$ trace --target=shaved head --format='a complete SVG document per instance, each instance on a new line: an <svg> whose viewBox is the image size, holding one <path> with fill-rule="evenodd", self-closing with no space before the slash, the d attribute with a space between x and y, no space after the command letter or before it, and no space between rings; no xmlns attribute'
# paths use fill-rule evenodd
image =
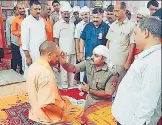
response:
<svg viewBox="0 0 162 125"><path fill-rule="evenodd" d="M18 2L16 6L16 9L20 15L23 15L21 16L25 15L25 7L23 3L22 2Z"/></svg>
<svg viewBox="0 0 162 125"><path fill-rule="evenodd" d="M16 5L16 7L23 5L23 6L25 5L21 2L18 2Z"/></svg>
<svg viewBox="0 0 162 125"><path fill-rule="evenodd" d="M41 55L48 54L49 52L53 52L54 53L59 50L59 49L58 45L54 42L50 41L46 41L44 42L40 45L39 50Z"/></svg>

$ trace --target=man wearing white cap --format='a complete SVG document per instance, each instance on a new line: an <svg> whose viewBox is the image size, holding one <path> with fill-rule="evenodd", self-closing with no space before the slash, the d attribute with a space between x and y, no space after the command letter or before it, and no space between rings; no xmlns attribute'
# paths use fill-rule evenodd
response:
<svg viewBox="0 0 162 125"><path fill-rule="evenodd" d="M85 106L84 109L87 109L89 106L94 104L98 102L107 101L112 101L112 96L116 89L117 83L112 81L117 80L119 75L113 65L110 65L110 53L108 48L107 47L103 45L100 45L95 48L94 48L92 57L89 57L85 60L80 63L75 65L76 66L66 63L65 58L66 58L64 54L60 57L60 62L62 66L65 69L69 72L77 73L78 72L83 71L81 72L86 72L87 76L87 84L85 84L81 85L82 92L83 91L88 93Z"/></svg>
<svg viewBox="0 0 162 125"><path fill-rule="evenodd" d="M142 20L144 18L149 17L151 14L148 8L144 7L143 7L139 8L139 10L137 11L137 15L136 18L137 16L136 25L137 25L141 19ZM136 47L135 51L135 55L138 55L141 51ZM134 33L131 38L133 41L134 39Z"/></svg>
<svg viewBox="0 0 162 125"><path fill-rule="evenodd" d="M60 8L61 10L61 14L62 18L57 22L55 24L53 28L53 37L55 38L55 42L59 45L60 49L68 54L68 56L67 61L72 64L75 64L76 60L75 51L74 32L75 28L74 23L70 22L70 15L72 11L70 4L65 4ZM67 73L61 66L60 69L60 82L62 86L73 85L74 79L74 75L71 73Z"/></svg>
<svg viewBox="0 0 162 125"><path fill-rule="evenodd" d="M72 18L75 18L71 20L75 20L73 21L76 26L81 20L80 16L79 18L80 7L78 6L74 6L73 9L73 14Z"/></svg>
<svg viewBox="0 0 162 125"><path fill-rule="evenodd" d="M150 12L148 8L142 7L138 9L140 10L137 11L137 23L145 17L149 17L150 16Z"/></svg>
<svg viewBox="0 0 162 125"><path fill-rule="evenodd" d="M88 24L90 20L90 10L87 6L83 6L85 7L81 8L80 13L81 16L82 14L82 18L83 20L76 25L74 39L75 37L75 45L77 58L77 62L78 62L82 61L80 59L80 53L79 49L80 45L79 47L80 41L80 36L86 24ZM78 80L83 81L81 77L84 75L82 75L83 73L79 74L78 73L77 78Z"/></svg>
<svg viewBox="0 0 162 125"><path fill-rule="evenodd" d="M53 0L52 5L54 10L51 14L50 16L50 20L53 26L59 19L60 17L59 10L60 12L60 4L58 0Z"/></svg>

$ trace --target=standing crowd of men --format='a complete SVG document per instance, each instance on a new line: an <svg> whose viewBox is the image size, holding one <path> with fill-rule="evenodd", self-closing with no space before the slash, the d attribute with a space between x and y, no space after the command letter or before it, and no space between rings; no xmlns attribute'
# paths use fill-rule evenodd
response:
<svg viewBox="0 0 162 125"><path fill-rule="evenodd" d="M158 2L155 0L148 1L147 7L142 7L137 11L136 20L131 20L131 14L127 7L126 3L120 1L113 5L108 5L106 12L106 16L104 16L104 10L100 7L95 7L92 11L86 6L81 8L78 6L71 7L70 3L66 3L61 6L58 0L53 0L52 5L54 10L52 13L49 5L36 0L30 2L30 16L25 16L25 7L23 3L19 2L13 9L14 15L6 20L6 31L7 43L10 48L12 53L11 68L16 71L19 66L20 74L23 74L27 81L29 97L31 102L30 119L43 123L52 123L67 119L62 116L64 115L68 116L75 109L67 107L65 99L59 94L58 85L64 87L66 86L71 87L76 84L76 80L82 82L81 87L82 91L88 93L84 109L98 102L105 101L113 101L112 109L112 113L119 125L156 125L161 116L161 42L162 38L161 27L161 18L159 12L160 11ZM56 66L60 67L59 72L56 73ZM74 75L78 77L74 81Z"/></svg>

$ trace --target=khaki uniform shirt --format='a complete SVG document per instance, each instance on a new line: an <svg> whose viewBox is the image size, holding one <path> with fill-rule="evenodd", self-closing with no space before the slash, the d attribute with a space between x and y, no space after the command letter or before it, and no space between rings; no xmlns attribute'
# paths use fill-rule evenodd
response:
<svg viewBox="0 0 162 125"><path fill-rule="evenodd" d="M114 67L108 67L106 63L100 70L95 70L95 68L93 64L93 60L92 62L91 58L86 58L88 59L80 63L75 65L77 69L78 69L82 72L86 71L87 79L87 83L91 89L102 90L107 91L105 92L109 91L108 88L109 90L112 86L111 82L112 78L112 76L116 75L116 72ZM87 99L86 106L85 106L86 108L91 105L95 104L97 102L103 101L107 100L96 96L92 94L88 94Z"/></svg>
<svg viewBox="0 0 162 125"><path fill-rule="evenodd" d="M60 19L60 14L56 12L53 12L50 17L50 20L53 25Z"/></svg>
<svg viewBox="0 0 162 125"><path fill-rule="evenodd" d="M109 46L109 48L111 52L112 63L115 65L118 65L123 66L127 60L129 51L129 45L135 42L134 41L132 38L133 30L135 25L136 24L126 18L123 23L123 24L120 25L118 21L113 22L110 26L110 28L107 34L106 38L110 41Z"/></svg>

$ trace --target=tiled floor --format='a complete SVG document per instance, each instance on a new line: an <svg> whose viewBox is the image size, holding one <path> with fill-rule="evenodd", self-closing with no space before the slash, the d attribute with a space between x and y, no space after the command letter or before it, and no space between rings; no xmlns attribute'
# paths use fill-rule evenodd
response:
<svg viewBox="0 0 162 125"><path fill-rule="evenodd" d="M22 75L18 74L18 73L11 69L9 70L4 70L0 71L0 86L7 85L11 84L16 83L24 82L25 80Z"/></svg>
<svg viewBox="0 0 162 125"><path fill-rule="evenodd" d="M26 92L25 81L24 83L20 83L9 85L4 86L0 87L0 98L7 97L8 96L15 95Z"/></svg>

